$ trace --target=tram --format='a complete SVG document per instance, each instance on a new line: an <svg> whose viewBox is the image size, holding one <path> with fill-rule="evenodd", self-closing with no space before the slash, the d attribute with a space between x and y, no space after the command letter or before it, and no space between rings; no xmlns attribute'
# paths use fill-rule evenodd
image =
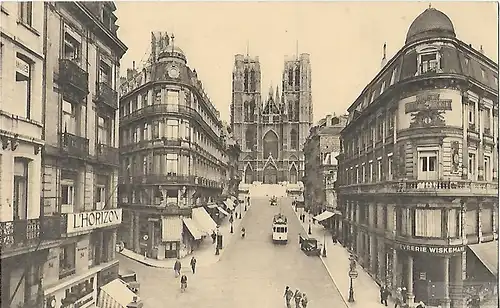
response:
<svg viewBox="0 0 500 308"><path fill-rule="evenodd" d="M287 220L286 216L285 216L280 213L280 214L275 215L273 219L272 239L274 243L278 243L285 244L287 243L287 237L288 229Z"/></svg>

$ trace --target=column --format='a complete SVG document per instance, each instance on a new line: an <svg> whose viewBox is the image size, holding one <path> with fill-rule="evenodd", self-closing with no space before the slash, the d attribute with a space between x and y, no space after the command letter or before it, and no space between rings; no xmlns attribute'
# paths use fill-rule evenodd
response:
<svg viewBox="0 0 500 308"><path fill-rule="evenodd" d="M468 108L469 110L468 101L468 94L464 93L462 97L462 105L463 109L462 116L462 124L464 128L463 130L462 149L462 179L466 180L468 177L468 145L467 141L468 137Z"/></svg>
<svg viewBox="0 0 500 308"><path fill-rule="evenodd" d="M450 308L450 303L449 284L449 273L450 257L446 255L443 259L443 295L442 308Z"/></svg>
<svg viewBox="0 0 500 308"><path fill-rule="evenodd" d="M140 233L139 214L134 212L132 212L133 217L133 224L132 228L133 234L133 251L137 253L140 253L140 240L139 242Z"/></svg>
<svg viewBox="0 0 500 308"><path fill-rule="evenodd" d="M127 249L135 250L134 249L134 214L131 210L127 211L129 215L128 216L128 224L126 225L124 225L128 227L127 233L128 231L129 233L127 237L127 246L126 244Z"/></svg>
<svg viewBox="0 0 500 308"><path fill-rule="evenodd" d="M407 302L410 307L412 306L414 301L413 284L413 256L409 254L408 253L407 260L408 272L406 284L407 286Z"/></svg>
<svg viewBox="0 0 500 308"><path fill-rule="evenodd" d="M451 273L452 277L450 284L451 303L451 307L456 308L465 308L465 303L463 293L463 286L462 271L463 273L462 264L462 254L452 257L452 269Z"/></svg>

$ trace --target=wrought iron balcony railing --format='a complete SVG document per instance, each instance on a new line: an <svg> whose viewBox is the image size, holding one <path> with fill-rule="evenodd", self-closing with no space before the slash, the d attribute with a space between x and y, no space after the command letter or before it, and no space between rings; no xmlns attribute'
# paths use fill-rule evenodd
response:
<svg viewBox="0 0 500 308"><path fill-rule="evenodd" d="M111 88L108 84L104 82L103 82L98 83L97 97L97 101L101 103L114 110L118 109L118 95L116 91Z"/></svg>
<svg viewBox="0 0 500 308"><path fill-rule="evenodd" d="M88 73L79 66L78 63L73 60L69 59L59 59L59 79L62 84L71 86L75 89L81 93L79 94L86 95L88 92Z"/></svg>
<svg viewBox="0 0 500 308"><path fill-rule="evenodd" d="M119 149L108 145L102 144L98 144L97 147L97 160L101 162L109 164L114 166L118 166L119 164Z"/></svg>
<svg viewBox="0 0 500 308"><path fill-rule="evenodd" d="M185 175L176 175L154 174L149 174L147 175L137 176L131 177L132 183L151 184L163 185L170 184L176 184L180 185L187 184L194 184L194 177ZM129 183L127 179L125 177L125 183Z"/></svg>
<svg viewBox="0 0 500 308"><path fill-rule="evenodd" d="M63 151L64 152L69 155L84 158L88 157L89 153L89 140L86 138L78 136L66 132L60 134L60 144Z"/></svg>

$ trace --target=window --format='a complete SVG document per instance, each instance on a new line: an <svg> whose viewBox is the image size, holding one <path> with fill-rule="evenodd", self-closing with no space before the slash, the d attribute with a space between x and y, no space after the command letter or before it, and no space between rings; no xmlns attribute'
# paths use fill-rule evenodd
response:
<svg viewBox="0 0 500 308"><path fill-rule="evenodd" d="M62 206L72 206L74 203L74 189L73 184L66 183L61 185L61 202Z"/></svg>
<svg viewBox="0 0 500 308"><path fill-rule="evenodd" d="M76 243L65 245L60 247L59 260L59 279L62 279L71 275L75 272Z"/></svg>
<svg viewBox="0 0 500 308"><path fill-rule="evenodd" d="M373 91L371 95L370 102L371 103L374 101L376 93L376 91Z"/></svg>
<svg viewBox="0 0 500 308"><path fill-rule="evenodd" d="M153 121L152 126L152 139L156 139L160 138L160 134L159 129L160 131L159 121Z"/></svg>
<svg viewBox="0 0 500 308"><path fill-rule="evenodd" d="M488 135L493 135L491 134L490 123L490 110L488 109L484 109L482 110L483 120L483 132Z"/></svg>
<svg viewBox="0 0 500 308"><path fill-rule="evenodd" d="M476 163L476 157L475 153L469 153L469 180L476 180L476 172L477 168Z"/></svg>
<svg viewBox="0 0 500 308"><path fill-rule="evenodd" d="M363 163L362 167L361 182L362 183L364 183L366 180L366 167Z"/></svg>
<svg viewBox="0 0 500 308"><path fill-rule="evenodd" d="M435 72L438 70L439 66L438 57L438 53L434 52L435 53L424 54L420 55L420 69L419 67L420 74L423 74L429 72Z"/></svg>
<svg viewBox="0 0 500 308"><path fill-rule="evenodd" d="M484 158L484 180L486 181L490 181L491 179L491 170L490 157L485 155Z"/></svg>
<svg viewBox="0 0 500 308"><path fill-rule="evenodd" d="M484 69L482 67L481 70L481 75L483 79L486 79L486 73Z"/></svg>
<svg viewBox="0 0 500 308"><path fill-rule="evenodd" d="M112 86L112 70L110 65L108 65L105 61L101 60L100 59L99 72L99 82L102 82L110 86Z"/></svg>
<svg viewBox="0 0 500 308"><path fill-rule="evenodd" d="M373 164L371 161L369 164L369 181L370 183L373 182Z"/></svg>
<svg viewBox="0 0 500 308"><path fill-rule="evenodd" d="M178 169L178 155L176 154L167 154L166 157L166 163L167 175L177 175Z"/></svg>
<svg viewBox="0 0 500 308"><path fill-rule="evenodd" d="M383 93L385 89L386 83L384 80L381 85L380 94L382 94Z"/></svg>
<svg viewBox="0 0 500 308"><path fill-rule="evenodd" d="M161 89L154 89L153 92L153 104L161 104L162 102L161 93Z"/></svg>
<svg viewBox="0 0 500 308"><path fill-rule="evenodd" d="M473 102L468 104L468 120L469 124L474 124L475 122L475 103Z"/></svg>
<svg viewBox="0 0 500 308"><path fill-rule="evenodd" d="M498 85L498 77L496 76L494 76L494 82L497 87Z"/></svg>
<svg viewBox="0 0 500 308"><path fill-rule="evenodd" d="M436 238L442 237L442 209L431 209L427 208L423 209L418 208L413 210L413 222L412 226L413 228L413 236L419 237Z"/></svg>
<svg viewBox="0 0 500 308"><path fill-rule="evenodd" d="M149 95L148 96L148 91L147 91L143 93L141 97L142 99L142 106L145 107L149 105L148 97Z"/></svg>
<svg viewBox="0 0 500 308"><path fill-rule="evenodd" d="M394 157L390 156L388 158L388 179L389 181L393 180L393 158Z"/></svg>
<svg viewBox="0 0 500 308"><path fill-rule="evenodd" d="M64 36L64 47L63 51L65 59L69 59L79 63L80 62L81 54L81 45L79 41L73 37L70 33L66 32Z"/></svg>
<svg viewBox="0 0 500 308"><path fill-rule="evenodd" d="M190 140L191 138L191 131L189 122L185 122L185 138L186 140Z"/></svg>
<svg viewBox="0 0 500 308"><path fill-rule="evenodd" d="M166 137L169 139L177 139L179 134L178 129L179 131L179 127L178 120L170 119L166 121Z"/></svg>
<svg viewBox="0 0 500 308"><path fill-rule="evenodd" d="M106 189L104 185L96 185L95 187L94 194L94 198L95 206L94 210L99 210L103 209L106 203Z"/></svg>
<svg viewBox="0 0 500 308"><path fill-rule="evenodd" d="M15 94L18 100L18 103L23 104L18 107L23 109L19 111L19 115L28 119L31 117L31 81L32 67L27 58L17 52L16 59L16 67L15 78L16 82L15 87Z"/></svg>
<svg viewBox="0 0 500 308"><path fill-rule="evenodd" d="M393 85L395 82L396 81L397 67L393 69L391 77L390 85Z"/></svg>
<svg viewBox="0 0 500 308"><path fill-rule="evenodd" d="M69 102L63 100L62 104L63 120L63 125L64 125L63 129L65 133L69 133L75 135L76 135L77 127L77 117L76 106Z"/></svg>
<svg viewBox="0 0 500 308"><path fill-rule="evenodd" d="M298 134L296 130L294 129L292 129L290 133L290 135L291 143L290 143L292 151L293 150L297 150L298 148L298 142L299 142L298 138Z"/></svg>
<svg viewBox="0 0 500 308"><path fill-rule="evenodd" d="M437 151L421 151L418 153L419 161L419 165L418 180L435 180L437 177Z"/></svg>
<svg viewBox="0 0 500 308"><path fill-rule="evenodd" d="M377 162L377 181L379 181L379 183L382 179L382 161L380 158Z"/></svg>
<svg viewBox="0 0 500 308"><path fill-rule="evenodd" d="M174 105L178 105L179 103L179 91L174 91L168 90L167 93L167 104Z"/></svg>
<svg viewBox="0 0 500 308"><path fill-rule="evenodd" d="M356 183L355 181L356 184L360 183L359 176L359 167L356 167Z"/></svg>
<svg viewBox="0 0 500 308"><path fill-rule="evenodd" d="M148 123L144 123L142 130L142 140L145 141L149 139L149 135L148 133L149 129L149 125Z"/></svg>
<svg viewBox="0 0 500 308"><path fill-rule="evenodd" d="M461 236L461 230L462 226L461 221L461 210L459 209L450 209L448 212L448 236L451 238L456 238Z"/></svg>
<svg viewBox="0 0 500 308"><path fill-rule="evenodd" d="M19 21L29 26L32 26L33 12L33 3L28 1L18 2L18 13Z"/></svg>
<svg viewBox="0 0 500 308"><path fill-rule="evenodd" d="M143 156L143 167L142 171L143 175L147 175L148 173L148 156L144 155L146 156Z"/></svg>
<svg viewBox="0 0 500 308"><path fill-rule="evenodd" d="M111 139L112 133L111 124L112 120L108 117L98 116L97 126L98 132L98 136L97 134L99 144L110 145L112 144Z"/></svg>
<svg viewBox="0 0 500 308"><path fill-rule="evenodd" d="M13 202L13 220L20 220L27 219L28 201L28 185L29 181L28 176L28 169L29 161L24 158L20 158L16 157L14 160L14 183Z"/></svg>

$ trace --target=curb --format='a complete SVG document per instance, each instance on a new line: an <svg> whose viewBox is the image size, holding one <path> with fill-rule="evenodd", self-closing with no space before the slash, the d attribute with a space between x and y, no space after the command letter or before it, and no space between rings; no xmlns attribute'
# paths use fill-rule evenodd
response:
<svg viewBox="0 0 500 308"><path fill-rule="evenodd" d="M333 276L324 259L322 256L319 257L327 272L331 279L334 284L336 290L337 290L346 306L347 307L351 307L344 294L340 290ZM298 220L299 222L302 227L302 228L306 233L307 235L308 231L306 228L299 219ZM299 218L296 211L292 209L294 212L297 219L298 217Z"/></svg>
<svg viewBox="0 0 500 308"><path fill-rule="evenodd" d="M143 260L137 259L122 253L123 252L117 252L121 255L127 258L135 261L144 265L149 266L147 267L161 268L165 268L167 267L163 267L155 266L146 262Z"/></svg>

